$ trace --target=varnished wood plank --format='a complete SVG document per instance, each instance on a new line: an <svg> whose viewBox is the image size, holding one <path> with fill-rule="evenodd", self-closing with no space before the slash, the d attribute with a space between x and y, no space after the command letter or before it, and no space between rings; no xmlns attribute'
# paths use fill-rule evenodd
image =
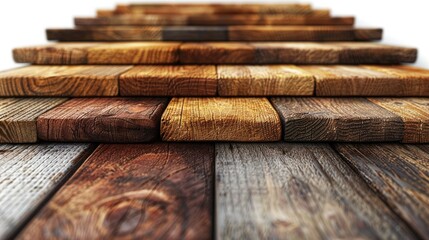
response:
<svg viewBox="0 0 429 240"><path fill-rule="evenodd" d="M158 138L159 134L159 127L161 116L168 102L169 99L155 98L87 98L85 99L73 99L41 115L37 121L37 127L38 137L43 140L52 141L81 142L118 142L122 143L133 142L145 142L152 141Z"/></svg>
<svg viewBox="0 0 429 240"><path fill-rule="evenodd" d="M399 66L346 66L342 65L340 66L299 66L303 69L314 75L316 82L316 96L379 96L429 96L429 70L414 68L406 68Z"/></svg>
<svg viewBox="0 0 429 240"><path fill-rule="evenodd" d="M419 146L398 144L381 144L377 145L363 144L342 144L336 146L337 151L343 156L345 160L355 168L360 175L402 219L404 219L413 230L420 235L421 239L426 239L429 235L429 173L429 147L426 145Z"/></svg>
<svg viewBox="0 0 429 240"><path fill-rule="evenodd" d="M173 98L164 113L161 120L161 136L164 141L236 141L247 142L251 141L260 142L277 141L281 139L281 125L279 117L267 99L263 98Z"/></svg>
<svg viewBox="0 0 429 240"><path fill-rule="evenodd" d="M356 29L352 27L332 26L306 27L308 26L230 26L228 29L228 36L230 41L357 41L380 40L382 37L382 29L370 28L365 29L361 28Z"/></svg>
<svg viewBox="0 0 429 240"><path fill-rule="evenodd" d="M289 141L330 141L353 142L401 141L404 130L404 124L400 116L396 115L373 103L363 98L273 98L271 101L278 112L282 120L284 132L284 140Z"/></svg>
<svg viewBox="0 0 429 240"><path fill-rule="evenodd" d="M3 72L0 72L0 96L5 97L34 96L57 96L68 97L97 96L114 96L118 95L118 79L120 74L131 68L131 66L29 66L21 68L15 69Z"/></svg>
<svg viewBox="0 0 429 240"><path fill-rule="evenodd" d="M413 239L417 238L402 220L392 212L389 208L368 186L328 145L318 144L288 144L274 143L272 144L216 144L216 151L216 238L221 239L377 239Z"/></svg>
<svg viewBox="0 0 429 240"><path fill-rule="evenodd" d="M90 145L84 144L38 144L36 145L0 145L0 239L7 239L17 231L50 196L59 187L90 153L93 149Z"/></svg>
<svg viewBox="0 0 429 240"><path fill-rule="evenodd" d="M219 85L218 90L220 96L309 96L313 95L314 89L314 81L313 76L295 66L289 65L267 65L261 66L219 65L217 69Z"/></svg>
<svg viewBox="0 0 429 240"><path fill-rule="evenodd" d="M47 35L49 40L69 41L357 41L381 40L383 30L374 28L358 28L339 26L320 26L318 27L312 26L232 26L228 27L224 26L168 26L164 27L154 26L111 26L103 27L89 27L74 29L47 29Z"/></svg>
<svg viewBox="0 0 429 240"><path fill-rule="evenodd" d="M406 143L429 143L429 99L425 98L371 98L369 100L378 105L401 117L404 124L404 135L402 141Z"/></svg>
<svg viewBox="0 0 429 240"><path fill-rule="evenodd" d="M37 137L36 120L40 115L67 100L66 99L58 98L2 98L0 101L0 143L32 143L37 141Z"/></svg>
<svg viewBox="0 0 429 240"><path fill-rule="evenodd" d="M342 42L336 43L305 43L287 42L281 43L225 42L185 43L171 42L124 42L120 43L96 43L91 47L86 46L79 48L77 44L66 43L55 45L49 45L45 47L31 47L15 49L14 54L15 60L22 63L47 64L170 64L174 63L191 64L269 64L273 63L280 64L344 64L397 63L415 62L417 55L417 50L413 48L407 48L383 45L375 43L346 43ZM73 58L74 52L78 52L81 58Z"/></svg>
<svg viewBox="0 0 429 240"><path fill-rule="evenodd" d="M217 79L216 66L210 65L186 65L182 66L136 66L129 71L121 75L119 82L121 96L184 96L188 97L193 96L215 96L217 92Z"/></svg>
<svg viewBox="0 0 429 240"><path fill-rule="evenodd" d="M88 64L101 64L105 63L114 64L166 64L179 62L179 48L180 44L175 42L161 43L163 42L139 42L135 43L109 43L95 47L89 49L88 56Z"/></svg>
<svg viewBox="0 0 429 240"><path fill-rule="evenodd" d="M241 25L265 25L269 26L274 25L304 25L319 26L323 25L332 26L354 26L354 17L340 17L296 15L261 15L257 14L223 15L167 15L162 15L146 14L144 15L121 15L104 17L90 18L75 18L75 25L79 27L94 26L218 26Z"/></svg>
<svg viewBox="0 0 429 240"><path fill-rule="evenodd" d="M214 149L212 145L202 145L155 143L157 144L121 145L103 145L98 148L76 173L41 211L20 235L18 239L54 239L58 238L75 239L183 239L210 239L212 234L212 214Z"/></svg>

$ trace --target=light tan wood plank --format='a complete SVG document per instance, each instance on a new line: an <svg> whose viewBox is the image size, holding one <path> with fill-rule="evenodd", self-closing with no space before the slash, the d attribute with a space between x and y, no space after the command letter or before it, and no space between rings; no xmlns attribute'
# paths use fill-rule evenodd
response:
<svg viewBox="0 0 429 240"><path fill-rule="evenodd" d="M161 120L161 135L163 140L168 141L240 141L245 142L252 141L263 142L280 140L281 136L281 125L279 117L267 99L263 98L173 98L164 113Z"/></svg>

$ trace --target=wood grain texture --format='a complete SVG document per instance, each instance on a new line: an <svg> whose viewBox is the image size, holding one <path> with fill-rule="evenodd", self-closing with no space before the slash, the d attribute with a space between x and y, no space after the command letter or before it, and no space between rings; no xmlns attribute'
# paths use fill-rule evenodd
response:
<svg viewBox="0 0 429 240"><path fill-rule="evenodd" d="M60 185L80 164L90 153L93 149L90 145L84 144L39 144L35 145L0 145L0 239L7 239L13 235L41 205Z"/></svg>
<svg viewBox="0 0 429 240"><path fill-rule="evenodd" d="M115 14L127 14L131 13L136 14L208 14L218 14L222 13L227 14L240 14L247 13L270 14L276 13L289 14L312 14L313 10L309 4L148 4L134 4L126 5L122 4L116 6Z"/></svg>
<svg viewBox="0 0 429 240"><path fill-rule="evenodd" d="M313 43L286 42L282 43L276 42L271 43L267 42L258 43L250 42L216 42L194 43L164 42L136 42L104 43L94 42L93 46L89 47L85 44L81 47L72 43L65 43L43 47L31 47L15 49L14 56L16 61L22 63L47 64L170 64L174 63L189 64L311 64L389 64L415 62L417 55L417 50L413 48L408 48L382 45L375 43L349 42Z"/></svg>
<svg viewBox="0 0 429 240"><path fill-rule="evenodd" d="M404 124L404 134L402 142L409 143L429 143L429 99L425 98L369 98L370 101L376 104L401 117Z"/></svg>
<svg viewBox="0 0 429 240"><path fill-rule="evenodd" d="M66 101L66 99L54 98L2 98L0 101L0 143L32 143L37 141L37 134L36 119L45 112Z"/></svg>
<svg viewBox="0 0 429 240"><path fill-rule="evenodd" d="M413 68L405 68L401 66L373 66L369 65L351 66L337 65L339 66L301 66L299 67L309 72L315 77L316 83L316 96L380 96L429 96L429 71L423 69Z"/></svg>
<svg viewBox="0 0 429 240"><path fill-rule="evenodd" d="M124 15L101 16L96 18L83 17L75 18L75 25L79 27L98 26L224 26L247 25L282 26L293 25L306 26L304 25L315 26L353 26L355 21L354 17L339 17L304 15L289 15L279 14L275 15L245 14L223 14L209 15L205 14L201 15L161 15L152 14L138 15L126 14Z"/></svg>
<svg viewBox="0 0 429 240"><path fill-rule="evenodd" d="M419 146L398 144L381 144L377 145L363 144L350 144L348 145L336 145L336 149L346 161L354 167L360 175L400 217L404 219L413 230L419 234L422 239L427 239L429 236L429 164L429 145L423 145Z"/></svg>
<svg viewBox="0 0 429 240"><path fill-rule="evenodd" d="M229 141L250 142L248 141L262 142L277 141L281 139L281 125L279 117L267 99L263 98L173 98L164 113L161 120L161 136L164 141Z"/></svg>
<svg viewBox="0 0 429 240"><path fill-rule="evenodd" d="M218 94L221 96L309 96L313 95L314 89L314 81L313 76L295 66L289 65L264 65L258 66L252 65L248 66L230 65L221 65L217 67L218 79Z"/></svg>
<svg viewBox="0 0 429 240"><path fill-rule="evenodd" d="M118 79L120 74L131 68L131 66L29 66L21 68L15 69L3 72L0 72L0 97L36 96L78 97L89 96L117 96L119 91L118 88Z"/></svg>
<svg viewBox="0 0 429 240"><path fill-rule="evenodd" d="M171 239L210 239L212 234L212 214L214 149L212 145L198 145L157 143L158 144L122 145L101 145L34 219L21 234L18 239Z"/></svg>
<svg viewBox="0 0 429 240"><path fill-rule="evenodd" d="M217 79L216 66L202 65L193 65L175 66L172 65L168 66L136 66L129 71L121 75L119 82L121 96L188 96L215 96L217 93Z"/></svg>
<svg viewBox="0 0 429 240"><path fill-rule="evenodd" d="M146 42L128 43L125 42L121 43L108 43L89 49L88 58L88 64L102 64L104 63L113 64L169 64L178 62L179 58L179 43L173 42L164 43L160 42Z"/></svg>
<svg viewBox="0 0 429 240"><path fill-rule="evenodd" d="M38 137L43 140L50 141L83 142L117 142L121 143L134 142L146 142L156 140L159 136L159 128L161 116L168 103L168 99L154 98L95 98L91 99L73 99L41 115L37 121L37 127Z"/></svg>
<svg viewBox="0 0 429 240"><path fill-rule="evenodd" d="M69 41L200 41L299 41L361 41L380 40L382 36L382 30L374 28L358 28L339 26L269 26L232 26L228 27L224 26L168 26L164 27L156 26L100 26L96 27L89 27L74 29L47 29L48 40Z"/></svg>
<svg viewBox="0 0 429 240"><path fill-rule="evenodd" d="M274 143L270 144L216 144L216 191L217 239L373 239L413 239L417 238L404 222L391 211L365 183L328 145L316 144L289 144Z"/></svg>
<svg viewBox="0 0 429 240"><path fill-rule="evenodd" d="M401 141L404 131L404 124L400 116L396 115L373 103L363 98L273 98L271 101L278 112L282 120L284 132L284 140L289 141L329 141L352 142Z"/></svg>

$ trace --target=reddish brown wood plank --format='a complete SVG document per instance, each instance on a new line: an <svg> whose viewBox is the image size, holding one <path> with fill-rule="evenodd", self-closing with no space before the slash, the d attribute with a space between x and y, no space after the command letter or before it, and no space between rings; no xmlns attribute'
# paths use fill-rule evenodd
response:
<svg viewBox="0 0 429 240"><path fill-rule="evenodd" d="M63 104L40 116L37 121L37 127L38 137L43 140L49 141L82 142L145 142L157 139L159 135L159 128L161 116L168 103L168 99L154 98L87 98L83 99L73 99Z"/></svg>
<svg viewBox="0 0 429 240"><path fill-rule="evenodd" d="M212 218L214 149L212 145L202 145L155 143L157 144L121 145L101 145L52 199L20 234L19 239L139 239L211 239L212 233Z"/></svg>
<svg viewBox="0 0 429 240"><path fill-rule="evenodd" d="M121 75L119 80L120 92L120 96L188 96L215 96L217 92L217 81L216 66L193 65L175 66L169 65L171 66L136 66L129 71Z"/></svg>

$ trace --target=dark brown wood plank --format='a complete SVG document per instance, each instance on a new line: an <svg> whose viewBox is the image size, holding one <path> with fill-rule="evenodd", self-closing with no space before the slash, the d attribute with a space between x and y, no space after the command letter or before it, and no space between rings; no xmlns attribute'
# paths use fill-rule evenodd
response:
<svg viewBox="0 0 429 240"><path fill-rule="evenodd" d="M156 65L158 66L136 66L129 71L121 75L119 80L120 92L120 96L185 96L189 97L194 96L215 96L217 92L217 79L216 66L212 65L206 65L162 66Z"/></svg>
<svg viewBox="0 0 429 240"><path fill-rule="evenodd" d="M429 174L429 145L424 145L418 146L414 145L392 144L338 144L334 146L345 160L355 168L360 175L381 197L396 213L406 221L411 228L419 234L422 239L427 239L429 236Z"/></svg>
<svg viewBox="0 0 429 240"><path fill-rule="evenodd" d="M160 41L164 40L163 35L163 28L156 26L148 26L144 27L133 28L129 27L102 27L87 29L47 29L47 40L70 41Z"/></svg>
<svg viewBox="0 0 429 240"><path fill-rule="evenodd" d="M43 140L49 141L72 142L117 142L121 143L136 142L146 142L156 140L159 136L159 129L161 116L168 103L168 99L158 98L87 98L83 99L73 99L41 115L37 120L37 127L38 137Z"/></svg>
<svg viewBox="0 0 429 240"><path fill-rule="evenodd" d="M320 144L287 144L283 143L263 144L216 144L216 235L217 239L373 239L418 239L407 226L370 188L328 145Z"/></svg>
<svg viewBox="0 0 429 240"><path fill-rule="evenodd" d="M284 133L284 140L289 141L329 141L352 142L368 142L391 141L398 141L402 140L404 129L404 124L400 116L396 115L377 105L363 98L273 98L271 101L278 112L282 120Z"/></svg>
<svg viewBox="0 0 429 240"><path fill-rule="evenodd" d="M40 96L49 97L55 96L60 97L72 97L111 96L118 96L118 79L120 74L131 68L131 66L28 66L22 68L14 69L0 73L0 97Z"/></svg>
<svg viewBox="0 0 429 240"><path fill-rule="evenodd" d="M369 98L370 101L376 104L401 117L404 124L404 134L402 142L409 143L429 143L429 98Z"/></svg>
<svg viewBox="0 0 429 240"><path fill-rule="evenodd" d="M165 41L228 41L229 39L228 32L228 28L223 26L210 27L192 26L175 27L169 26L171 27L163 27L162 34L162 40Z"/></svg>
<svg viewBox="0 0 429 240"><path fill-rule="evenodd" d="M212 145L202 145L155 143L157 144L121 145L103 145L98 148L76 173L30 223L18 237L20 239L112 239L116 238L127 239L211 239L212 233L212 218L214 150Z"/></svg>
<svg viewBox="0 0 429 240"><path fill-rule="evenodd" d="M415 62L417 55L417 50L413 48L407 48L383 45L372 43L351 42L327 43L305 43L287 42L281 43L226 42L184 43L174 42L123 42L119 43L95 43L90 48L85 42L80 45L68 43L38 47L19 48L14 50L14 57L17 62L23 63L46 64L164 64L182 63L181 64L302 64L363 64L400 63Z"/></svg>
<svg viewBox="0 0 429 240"><path fill-rule="evenodd" d="M0 239L9 239L45 202L56 190L76 169L91 152L95 148L87 144L60 144L4 145L0 145Z"/></svg>

